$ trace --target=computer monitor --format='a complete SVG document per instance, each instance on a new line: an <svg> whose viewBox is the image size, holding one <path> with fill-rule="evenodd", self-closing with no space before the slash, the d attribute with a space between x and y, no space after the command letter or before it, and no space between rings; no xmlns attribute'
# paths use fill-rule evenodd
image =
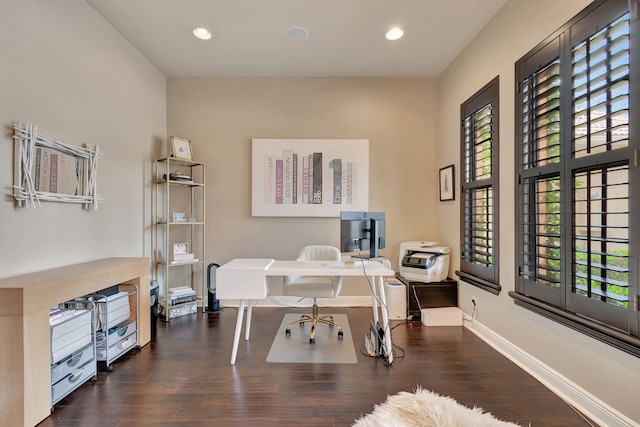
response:
<svg viewBox="0 0 640 427"><path fill-rule="evenodd" d="M379 249L385 248L385 222L386 216L384 212L344 211L342 211L340 216L341 228L341 242L340 247L342 252L352 252L369 251L369 258L377 258Z"/></svg>

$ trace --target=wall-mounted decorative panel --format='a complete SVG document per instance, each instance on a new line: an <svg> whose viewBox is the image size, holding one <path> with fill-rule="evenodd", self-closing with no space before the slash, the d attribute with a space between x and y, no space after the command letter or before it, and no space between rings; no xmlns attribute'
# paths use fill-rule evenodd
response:
<svg viewBox="0 0 640 427"><path fill-rule="evenodd" d="M97 146L85 148L66 144L38 133L37 126L27 123L26 125L18 124L13 125L14 132L15 158L13 195L19 207L34 207L39 206L41 201L47 201L82 204L86 210L98 210L98 204L104 200L97 194L97 161L100 154Z"/></svg>
<svg viewBox="0 0 640 427"><path fill-rule="evenodd" d="M307 139L252 139L252 216L303 216L336 217L344 210L368 210L369 140Z"/></svg>

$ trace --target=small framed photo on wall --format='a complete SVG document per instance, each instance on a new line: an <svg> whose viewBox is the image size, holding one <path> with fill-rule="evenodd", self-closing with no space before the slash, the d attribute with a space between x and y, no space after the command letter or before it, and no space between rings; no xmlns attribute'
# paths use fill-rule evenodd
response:
<svg viewBox="0 0 640 427"><path fill-rule="evenodd" d="M455 200L455 182L454 165L449 165L439 170L439 187L440 201L444 201Z"/></svg>

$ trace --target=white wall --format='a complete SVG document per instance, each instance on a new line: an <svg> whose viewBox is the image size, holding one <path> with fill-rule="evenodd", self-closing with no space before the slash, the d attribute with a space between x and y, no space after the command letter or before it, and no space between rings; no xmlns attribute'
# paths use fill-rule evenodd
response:
<svg viewBox="0 0 640 427"><path fill-rule="evenodd" d="M0 137L0 187L5 195L0 200L0 278L23 273L113 256L150 256L150 159L160 154L166 139L166 79L82 0L51 1L47 0L3 0L0 4L0 55L3 59L0 69L0 116L4 132ZM97 144L103 154L98 166L98 192L105 200L97 212L85 211L77 204L44 203L37 209L17 209L11 196L13 181L13 149L11 125L15 122L36 124L42 134L72 145Z"/></svg>
<svg viewBox="0 0 640 427"><path fill-rule="evenodd" d="M207 165L207 261L223 263L237 257L294 258L305 244L324 244L339 245L339 218L287 217L251 217L251 138L368 139L370 163L369 192L369 210L387 212L387 248L380 251L396 265L400 241L430 239L436 234L435 204L438 199L435 154L435 115L436 79L312 78L169 78L167 84L168 134L191 138L195 157ZM345 281L341 295L369 295L367 284L362 280L360 284Z"/></svg>
<svg viewBox="0 0 640 427"><path fill-rule="evenodd" d="M456 182L460 182L459 135L460 105L495 76L500 75L500 283L503 290L498 297L460 281L460 303L464 311L471 312L471 297L475 295L478 299L477 320L482 324L630 418L640 421L640 407L637 403L637 386L640 382L640 363L636 358L516 306L507 294L514 289L515 272L514 241L515 144L514 137L514 64L519 58L561 26L591 2L587 0L540 0L536 1L510 0L503 8L439 79L439 113L438 141L448 141L438 146L438 165L456 164ZM459 193L455 202L438 203L439 233L438 239L452 246L454 254L459 253ZM459 268L459 257L452 257L451 272Z"/></svg>

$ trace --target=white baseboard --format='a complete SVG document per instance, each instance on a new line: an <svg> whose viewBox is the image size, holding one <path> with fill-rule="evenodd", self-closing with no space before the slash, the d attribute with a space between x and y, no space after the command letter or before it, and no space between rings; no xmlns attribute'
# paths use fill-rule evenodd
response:
<svg viewBox="0 0 640 427"><path fill-rule="evenodd" d="M472 322L468 314L465 318L465 326L471 331L497 351L509 359L535 378L566 402L602 426L614 427L618 426L631 427L636 427L640 425L577 385L548 366L475 320Z"/></svg>

